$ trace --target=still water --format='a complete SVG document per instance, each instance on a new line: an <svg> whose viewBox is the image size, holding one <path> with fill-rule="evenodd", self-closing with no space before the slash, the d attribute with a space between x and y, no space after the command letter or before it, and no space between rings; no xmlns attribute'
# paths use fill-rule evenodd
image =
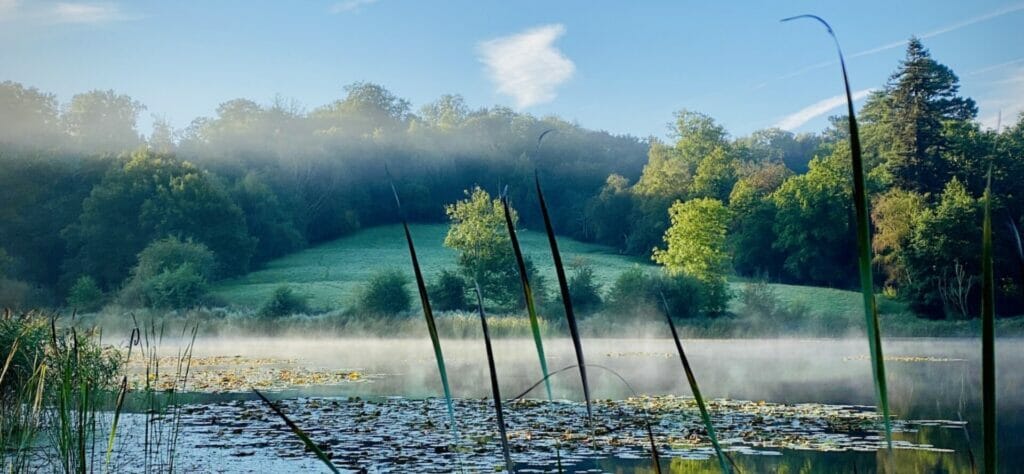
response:
<svg viewBox="0 0 1024 474"><path fill-rule="evenodd" d="M712 407L734 463L745 472L971 472L973 456L981 456L979 341L970 339L894 339L885 341L890 401L902 449L879 451L875 421L857 425L875 403L866 343L863 339L765 339L761 340L695 340L683 342L706 399L718 399ZM272 395L317 441L323 440L340 466L377 472L446 471L493 471L502 457L494 434L490 384L482 340L442 340L459 422L461 454L442 447L450 442L441 386L429 341L414 339L345 338L337 339L281 337L197 340L195 357L225 356L290 358L308 367L363 373L360 381L279 391ZM593 398L603 400L594 411L598 430L610 433L557 446L568 472L654 472L641 422L644 408L649 410L664 472L717 472L717 464L707 445L687 444L686 432L701 432L699 419L689 400L662 398L625 402L635 391L642 395L688 397L690 393L671 339L585 339L586 363L604 366L626 378L632 389L607 370L593 368L589 374ZM188 471L258 472L318 469L317 463L252 396L244 393L194 394L182 419L177 464ZM578 371L568 370L551 379L555 403L508 403L505 408L514 439L512 458L520 472L556 472L553 441L564 433L588 434L583 405ZM1005 339L997 342L1000 467L1004 472L1024 472L1024 398L1022 392L1023 340ZM542 378L532 339L495 340L495 354L503 399L513 397ZM544 341L551 372L576 363L570 340L564 339ZM765 439L775 435L781 442L753 448L741 439ZM527 398L547 398L542 385ZM809 435L828 443L801 444ZM129 415L128 430L142 415Z"/></svg>

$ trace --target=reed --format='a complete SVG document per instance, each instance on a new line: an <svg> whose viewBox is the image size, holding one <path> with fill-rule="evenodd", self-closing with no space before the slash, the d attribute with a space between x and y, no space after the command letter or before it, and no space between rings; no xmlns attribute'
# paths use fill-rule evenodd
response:
<svg viewBox="0 0 1024 474"><path fill-rule="evenodd" d="M403 227L414 272L419 295L441 380L445 398L451 430L453 435L457 437L457 429L452 398L446 367L435 320L430 304L425 282L417 256L414 243L410 232L407 220L404 214L398 192L389 171L385 169Z"/></svg>
<svg viewBox="0 0 1024 474"><path fill-rule="evenodd" d="M548 375L548 369L541 334L541 330L532 289L530 285L528 271L512 218L507 193L503 193L501 200L505 217L506 226L517 263L532 334L539 360L542 374L546 379ZM545 379L545 388L549 402L553 399L550 381Z"/></svg>
<svg viewBox="0 0 1024 474"><path fill-rule="evenodd" d="M997 473L997 441L996 437L997 419L996 411L995 346L994 324L995 316L994 301L995 297L993 259L991 204L992 197L991 184L992 172L991 167L988 172L986 187L983 195L984 210L982 241L982 384L984 473L988 474Z"/></svg>
<svg viewBox="0 0 1024 474"><path fill-rule="evenodd" d="M586 368L577 321L574 312L565 272L555 235L539 178L539 172L535 170L535 184L546 232L559 285L560 292L565 311L567 323L574 348L582 384L589 422L593 420L590 392ZM554 130L550 129L540 134L538 138L535 155L539 153L539 149L543 138Z"/></svg>
<svg viewBox="0 0 1024 474"><path fill-rule="evenodd" d="M477 307L484 339L494 406L496 418L505 465L506 472L514 472L514 466L511 460L506 428L505 424L498 378L496 372L492 345L483 305L482 293L478 282L474 282L475 286L475 292L477 299Z"/></svg>
<svg viewBox="0 0 1024 474"><path fill-rule="evenodd" d="M718 441L716 433L708 411L697 382L696 378L687 358L672 317L666 297L661 292L660 296L665 309L666 318L689 385L699 410L702 419L717 457L720 467L723 473L727 473L731 472L730 465L731 459L727 463L727 459Z"/></svg>
<svg viewBox="0 0 1024 474"><path fill-rule="evenodd" d="M874 383L884 424L886 444L892 452L892 428L889 405L879 317L875 298L871 262L871 236L868 203L864 174L864 165L859 138L859 134L845 61L838 39L830 25L823 19L815 15L800 15L781 20L784 22L799 19L807 19L816 20L826 27L828 34L832 37L839 58L846 95L851 150L858 249L858 262L863 303Z"/></svg>
<svg viewBox="0 0 1024 474"><path fill-rule="evenodd" d="M329 458L309 437L303 430L288 417L285 413L258 390L255 388L250 389L280 418L297 437L301 439L307 449L313 452L332 473L341 473L334 465Z"/></svg>

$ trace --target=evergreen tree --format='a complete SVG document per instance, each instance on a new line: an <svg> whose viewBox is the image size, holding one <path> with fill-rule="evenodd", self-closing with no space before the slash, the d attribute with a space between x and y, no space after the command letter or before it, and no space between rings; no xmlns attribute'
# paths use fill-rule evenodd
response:
<svg viewBox="0 0 1024 474"><path fill-rule="evenodd" d="M925 193L940 193L952 174L951 166L943 155L949 145L943 134L943 123L950 120L963 121L975 119L978 108L972 99L958 96L959 79L948 67L935 61L917 38L911 38L908 43L906 57L892 76L887 86L882 109L886 110L885 118L890 124L892 149L887 159L886 166L895 186Z"/></svg>

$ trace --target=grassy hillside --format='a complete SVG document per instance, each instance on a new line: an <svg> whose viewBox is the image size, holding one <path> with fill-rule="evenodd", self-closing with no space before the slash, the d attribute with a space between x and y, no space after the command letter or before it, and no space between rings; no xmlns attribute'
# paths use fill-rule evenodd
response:
<svg viewBox="0 0 1024 474"><path fill-rule="evenodd" d="M314 247L270 262L265 268L240 277L222 282L214 287L213 293L233 305L257 307L267 300L276 287L285 283L309 298L314 307L333 309L350 305L360 288L375 271L387 268L396 268L413 276L401 225L390 225L366 229L356 234ZM606 247L584 243L561 237L558 242L566 265L576 258L584 258L592 264L599 282L607 288L621 272L635 265L653 266L646 260L620 255ZM429 282L444 268L455 268L455 253L442 245L448 225L438 224L411 225L421 265ZM555 284L555 275L545 234L526 230L520 232L520 239L525 253L548 279L551 289Z"/></svg>

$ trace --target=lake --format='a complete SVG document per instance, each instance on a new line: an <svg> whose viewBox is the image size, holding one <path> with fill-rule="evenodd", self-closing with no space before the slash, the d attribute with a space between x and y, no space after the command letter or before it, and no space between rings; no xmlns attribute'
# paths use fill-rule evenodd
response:
<svg viewBox="0 0 1024 474"><path fill-rule="evenodd" d="M972 456L980 456L980 342L972 339L885 339L890 401L895 419L897 448L891 456L877 449L881 443L865 339L684 340L694 372L711 407L723 446L743 472L873 472L891 463L897 472L971 472ZM501 464L483 340L443 340L459 427L458 442L451 435L430 342L418 339L268 337L201 339L196 342L195 361L221 357L263 361L244 373L277 367L298 384L315 382L317 372L298 377L301 367L342 375L325 384L271 391L271 397L344 468L374 472L411 472L492 471ZM578 371L571 368L551 378L555 402L547 403L543 384L526 396L531 401L504 404L514 463L520 472L556 472L556 458L568 472L653 472L643 420L648 413L665 472L716 472L717 464L693 404L672 339L645 339L590 339L582 341L589 366L589 375L595 406L594 426L587 425ZM189 404L182 412L176 462L183 471L257 472L319 468L316 460L255 397L236 381L235 392L185 395ZM1009 473L1024 463L1024 441L1014 435L1022 430L1022 340L1004 339L997 342L1000 465ZM503 398L512 398L542 378L532 339L494 340L495 355ZM571 340L553 339L544 342L551 371L575 364ZM233 380L248 377L225 362L213 376ZM124 471L139 467L128 445L118 455ZM141 430L143 414L128 414L124 422L125 430ZM164 341L164 351L174 354L177 343ZM632 398L635 392L652 398ZM205 368L197 363L198 378Z"/></svg>

